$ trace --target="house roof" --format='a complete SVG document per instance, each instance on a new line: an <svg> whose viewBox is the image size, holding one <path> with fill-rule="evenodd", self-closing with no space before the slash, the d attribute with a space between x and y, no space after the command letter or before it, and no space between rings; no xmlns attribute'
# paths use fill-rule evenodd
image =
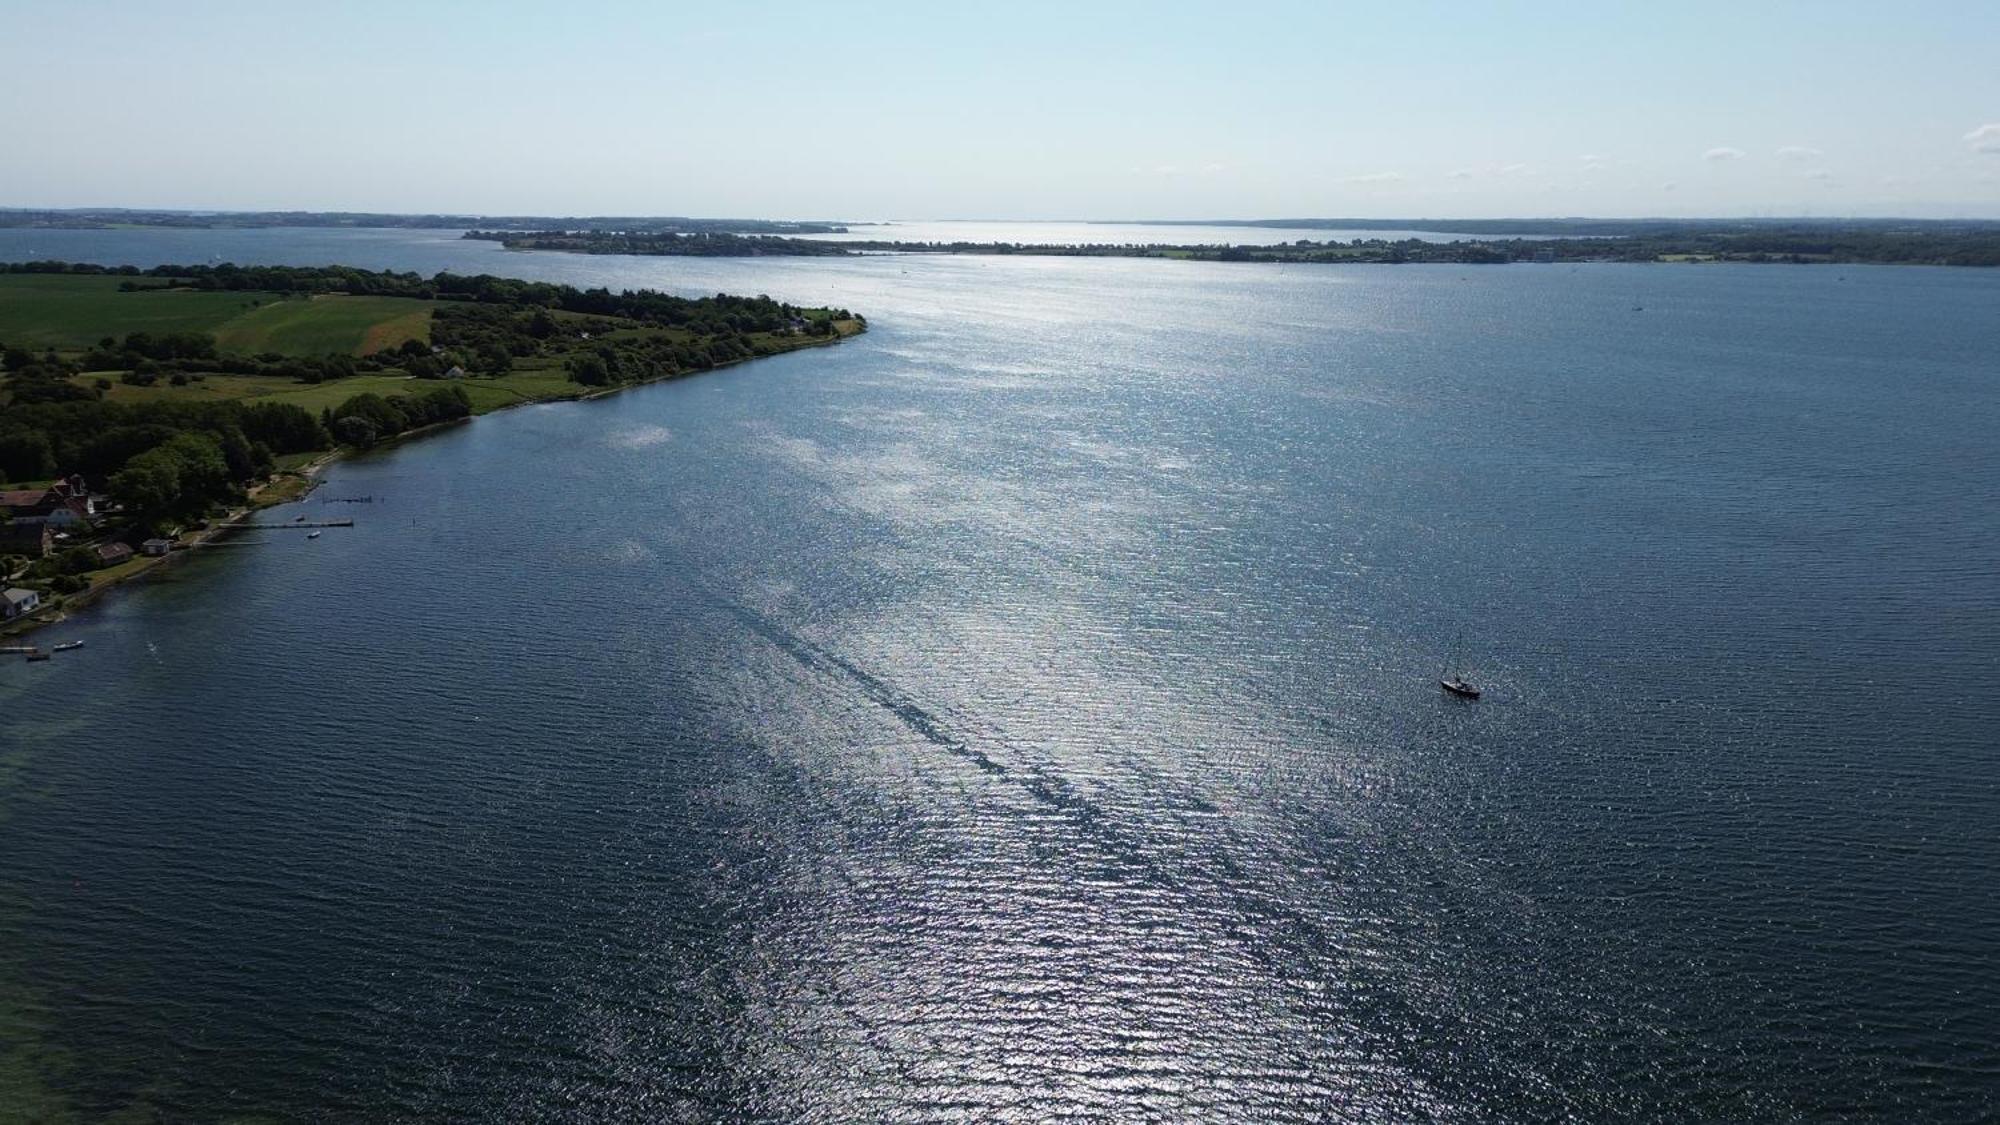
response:
<svg viewBox="0 0 2000 1125"><path fill-rule="evenodd" d="M0 598L10 604L20 604L30 600L37 599L38 595L33 591L17 588L9 588L0 593Z"/></svg>
<svg viewBox="0 0 2000 1125"><path fill-rule="evenodd" d="M97 552L100 557L107 558L123 555L129 555L133 552L130 546L121 542L114 542L97 546Z"/></svg>
<svg viewBox="0 0 2000 1125"><path fill-rule="evenodd" d="M48 495L48 489L27 489L25 490L8 490L0 491L0 506L12 508L35 507L44 503Z"/></svg>

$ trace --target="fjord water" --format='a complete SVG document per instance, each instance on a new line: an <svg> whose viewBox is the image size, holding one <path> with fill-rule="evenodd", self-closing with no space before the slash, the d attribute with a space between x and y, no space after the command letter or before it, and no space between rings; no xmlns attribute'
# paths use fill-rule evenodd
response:
<svg viewBox="0 0 2000 1125"><path fill-rule="evenodd" d="M2000 1065L2000 706L1985 679L2000 645L2000 275L1968 270L1754 267L1267 267L1108 260L896 259L723 262L518 255L423 232L1 232L0 253L141 262L223 258L488 272L843 303L871 317L863 339L596 401L521 409L335 467L316 498L273 514L354 515L317 542L271 531L181 563L58 631L89 646L46 665L0 664L0 1067L12 1103L90 1119L133 1108L174 1120L1051 1120L1977 1119L1993 1112ZM1434 678L1454 647L1487 692L1478 705L1443 699Z"/></svg>

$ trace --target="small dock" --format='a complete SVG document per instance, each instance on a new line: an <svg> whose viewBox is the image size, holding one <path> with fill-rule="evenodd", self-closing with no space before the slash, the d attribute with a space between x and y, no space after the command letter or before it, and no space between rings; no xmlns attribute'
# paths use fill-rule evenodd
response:
<svg viewBox="0 0 2000 1125"><path fill-rule="evenodd" d="M282 523L242 523L235 526L246 529L275 530L302 530L354 526L355 521L351 518L319 521L298 521Z"/></svg>

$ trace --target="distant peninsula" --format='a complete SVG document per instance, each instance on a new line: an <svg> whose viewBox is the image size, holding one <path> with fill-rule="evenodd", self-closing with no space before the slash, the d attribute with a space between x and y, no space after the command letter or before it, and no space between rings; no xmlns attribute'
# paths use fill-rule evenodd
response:
<svg viewBox="0 0 2000 1125"><path fill-rule="evenodd" d="M588 230L582 231L550 230L518 231L473 229L462 234L463 239L499 242L508 249L562 251L576 253L663 256L736 257L784 256L842 256L849 253L846 243L810 239L714 231L685 232L681 231Z"/></svg>
<svg viewBox="0 0 2000 1125"><path fill-rule="evenodd" d="M882 253L1149 258L1218 262L1341 264L1502 264L1516 262L1727 262L2000 266L2000 222L1868 220L1844 221L1578 220L1435 224L1439 233L1464 235L1453 242L1411 238L1301 239L1275 244L938 242L864 239L836 241L784 236L613 229L467 230L463 238L498 242L509 249L652 256L834 256ZM1494 235L1491 227L1540 227L1549 233ZM1279 227L1279 221L1228 224L1249 227ZM1427 227L1414 219L1395 228ZM1300 224L1329 223L1333 220L1290 220Z"/></svg>
<svg viewBox="0 0 2000 1125"><path fill-rule="evenodd" d="M484 225L519 230L544 229L609 229L661 233L818 234L846 232L852 224L846 222L674 217L610 216L575 217L470 215L441 213L401 214L363 212L272 211L249 212L106 208L47 209L0 208L0 228L71 229L221 229L310 228L459 229Z"/></svg>
<svg viewBox="0 0 2000 1125"><path fill-rule="evenodd" d="M163 266L149 269L38 261L0 267L0 638L46 623L127 579L240 524L257 509L299 497L311 486L313 469L344 451L372 447L487 412L527 403L591 396L840 340L865 330L865 320L843 308L794 306L765 296L681 297L646 289L617 292L495 277L384 272L344 267Z"/></svg>

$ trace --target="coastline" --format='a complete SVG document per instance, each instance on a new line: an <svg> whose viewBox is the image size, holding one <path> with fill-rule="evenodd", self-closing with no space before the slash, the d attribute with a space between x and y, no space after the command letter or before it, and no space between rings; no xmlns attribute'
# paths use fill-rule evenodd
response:
<svg viewBox="0 0 2000 1125"><path fill-rule="evenodd" d="M73 614L92 607L107 594L233 532L245 529L244 522L259 511L306 498L321 485L324 470L359 449L339 445L292 469L283 470L246 493L246 502L207 522L205 527L178 537L168 555L139 557L92 574L90 589L62 596L54 605L0 626L0 640L9 643L70 619ZM404 432L369 448L373 450L395 447L453 427L472 424L486 416L529 405L595 400L641 387L693 377L804 350L832 346L867 331L865 318L835 321L835 335L807 339L796 346L768 355L742 357L696 371L685 371L574 393L521 398L472 416L433 424Z"/></svg>

